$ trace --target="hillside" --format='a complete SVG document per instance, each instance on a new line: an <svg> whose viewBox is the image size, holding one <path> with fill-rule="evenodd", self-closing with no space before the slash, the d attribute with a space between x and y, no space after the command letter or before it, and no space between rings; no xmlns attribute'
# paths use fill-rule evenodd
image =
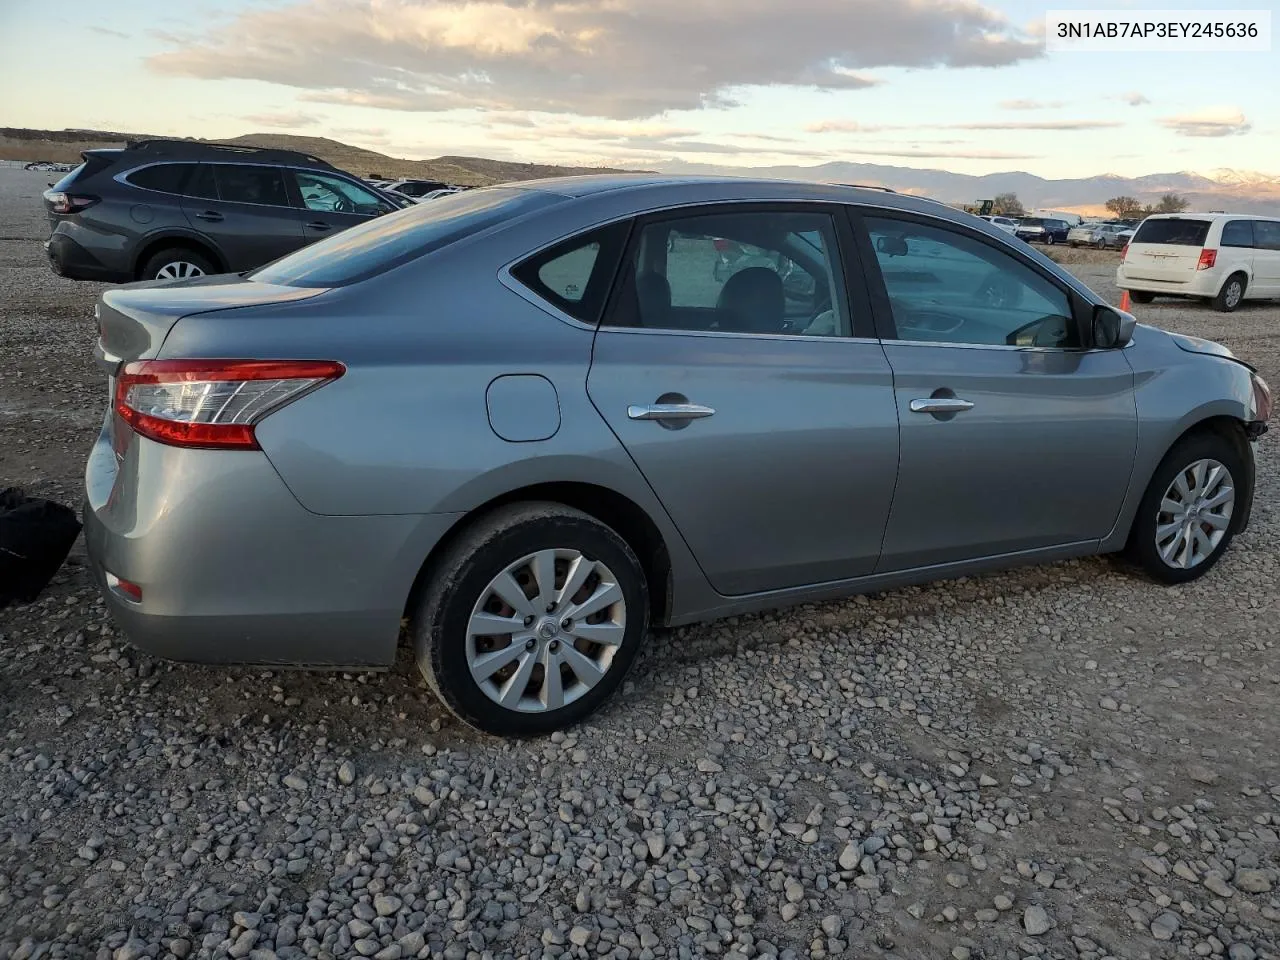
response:
<svg viewBox="0 0 1280 960"><path fill-rule="evenodd" d="M390 157L384 154L326 138L260 133L254 133L215 142L240 145L295 150L317 156L340 168L360 176L375 174L391 177L417 177L464 185L482 185L510 181L616 171L591 167L569 167L456 156L449 156L419 161ZM145 138L150 135L112 131L65 130L58 131L0 128L0 159L73 162L79 159L80 152L87 149L122 146L126 140Z"/></svg>

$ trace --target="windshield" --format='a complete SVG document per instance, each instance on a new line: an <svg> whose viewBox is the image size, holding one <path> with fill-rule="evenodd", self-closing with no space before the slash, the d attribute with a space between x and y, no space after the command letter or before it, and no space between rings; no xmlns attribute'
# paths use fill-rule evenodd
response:
<svg viewBox="0 0 1280 960"><path fill-rule="evenodd" d="M1203 220L1169 218L1171 219L1146 219L1133 239L1133 243L1190 246L1203 247L1211 222Z"/></svg>
<svg viewBox="0 0 1280 960"><path fill-rule="evenodd" d="M303 248L250 274L250 278L266 283L308 287L333 287L358 282L441 248L501 222L560 202L563 198L549 193L511 188L485 188L452 195L426 205L418 204L371 220Z"/></svg>

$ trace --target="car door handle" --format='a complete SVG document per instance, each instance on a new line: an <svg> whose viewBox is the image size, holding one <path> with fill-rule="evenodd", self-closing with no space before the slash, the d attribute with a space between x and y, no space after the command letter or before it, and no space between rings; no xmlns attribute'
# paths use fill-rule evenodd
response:
<svg viewBox="0 0 1280 960"><path fill-rule="evenodd" d="M210 222L218 222L223 220L224 218L222 214L215 211L208 210L194 214L195 217L202 220Z"/></svg>
<svg viewBox="0 0 1280 960"><path fill-rule="evenodd" d="M910 402L910 410L914 413L926 413L931 414L964 412L973 409L975 405L973 402L954 397L933 397L921 399L915 399Z"/></svg>
<svg viewBox="0 0 1280 960"><path fill-rule="evenodd" d="M305 223L305 227L319 231L326 231L332 229L331 224L319 221Z"/></svg>
<svg viewBox="0 0 1280 960"><path fill-rule="evenodd" d="M655 404L632 404L627 407L627 416L633 420L692 420L714 416L715 410L708 406L692 403L657 403Z"/></svg>

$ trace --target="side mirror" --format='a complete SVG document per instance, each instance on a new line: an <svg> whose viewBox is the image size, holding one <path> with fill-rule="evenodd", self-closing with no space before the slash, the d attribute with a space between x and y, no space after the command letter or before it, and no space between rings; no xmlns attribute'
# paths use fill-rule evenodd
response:
<svg viewBox="0 0 1280 960"><path fill-rule="evenodd" d="M1092 329L1094 346L1101 349L1122 348L1131 341L1137 322L1133 314L1105 305L1095 306Z"/></svg>

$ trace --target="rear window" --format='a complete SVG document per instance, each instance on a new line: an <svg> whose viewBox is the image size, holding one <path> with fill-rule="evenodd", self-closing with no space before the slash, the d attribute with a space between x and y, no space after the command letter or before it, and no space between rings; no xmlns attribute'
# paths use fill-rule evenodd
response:
<svg viewBox="0 0 1280 960"><path fill-rule="evenodd" d="M1045 221L1040 218L1024 218L1019 222L1023 226L1043 226Z"/></svg>
<svg viewBox="0 0 1280 960"><path fill-rule="evenodd" d="M549 193L509 188L490 188L453 195L379 217L303 248L251 274L251 278L262 282L307 287L333 287L358 282L386 271L497 224L559 202L563 198Z"/></svg>
<svg viewBox="0 0 1280 960"><path fill-rule="evenodd" d="M50 188L55 191L65 192L74 182L88 178L111 166L116 160L122 151L115 149L88 151L82 154L83 162L67 173Z"/></svg>
<svg viewBox="0 0 1280 960"><path fill-rule="evenodd" d="M1210 225L1209 220L1175 219L1148 219L1144 221L1133 239L1134 244L1153 244L1202 247L1206 239Z"/></svg>
<svg viewBox="0 0 1280 960"><path fill-rule="evenodd" d="M125 179L132 185L145 189L174 194L180 193L194 165L186 163L162 163L143 167L128 174Z"/></svg>

